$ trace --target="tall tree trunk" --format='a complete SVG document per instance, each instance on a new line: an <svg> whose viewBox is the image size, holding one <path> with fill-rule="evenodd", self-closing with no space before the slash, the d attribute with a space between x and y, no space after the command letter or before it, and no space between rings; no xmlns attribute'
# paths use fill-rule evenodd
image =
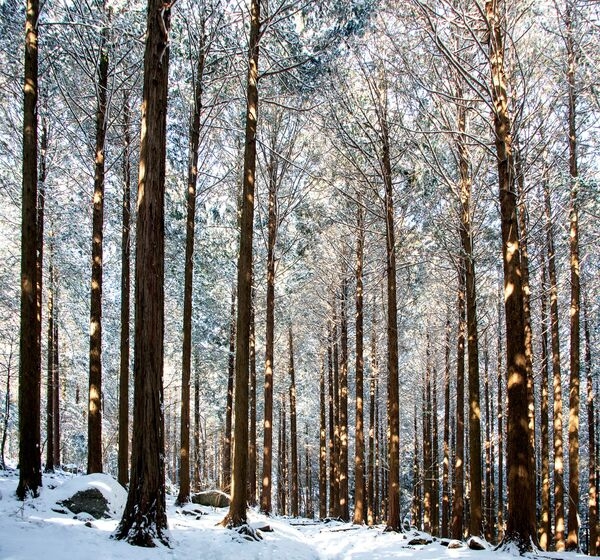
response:
<svg viewBox="0 0 600 560"><path fill-rule="evenodd" d="M503 372L502 347L502 326L501 322L502 316L502 290L498 295L497 320L497 429L498 451L498 493L497 516L498 541L502 540L504 536L504 433L504 421Z"/></svg>
<svg viewBox="0 0 600 560"><path fill-rule="evenodd" d="M337 471L335 466L337 454L335 423L335 396L334 379L333 356L332 326L328 321L328 353L327 357L328 363L328 408L329 430L329 442L328 446L329 458L329 516L333 517L337 514L336 489L336 477Z"/></svg>
<svg viewBox="0 0 600 560"><path fill-rule="evenodd" d="M445 338L445 358L444 363L445 367L444 382L444 414L443 437L443 460L442 483L442 503L441 536L446 539L450 534L449 530L450 514L450 411L450 363L451 341L451 324L449 316L446 321Z"/></svg>
<svg viewBox="0 0 600 560"><path fill-rule="evenodd" d="M432 371L432 408L431 412L432 438L432 449L431 460L432 482L431 488L432 496L432 536L436 537L439 536L440 517L439 500L439 459L438 455L439 441L438 425L437 382L437 374L435 366Z"/></svg>
<svg viewBox="0 0 600 560"><path fill-rule="evenodd" d="M204 436L201 443L201 430L200 403L200 360L199 351L194 352L194 466L193 470L194 474L194 487L195 491L199 491L201 487L201 476L206 479L207 470L206 465L206 439ZM201 469L201 463L203 468Z"/></svg>
<svg viewBox="0 0 600 560"><path fill-rule="evenodd" d="M567 0L565 17L567 56L568 116L570 190L569 226L570 270L570 360L568 433L569 437L569 500L567 550L578 550L579 546L579 419L580 395L580 280L578 198L579 185L577 151L577 128L576 124L577 104L576 74L578 55L578 48L574 36L574 0Z"/></svg>
<svg viewBox="0 0 600 560"><path fill-rule="evenodd" d="M397 302L394 205L390 148L387 114L387 100L384 93L380 92L379 123L382 146L381 165L385 190L386 259L387 291L387 329L388 351L387 355L388 377L388 423L389 427L388 460L389 469L388 474L388 513L386 530L401 531L400 508L399 430L399 392Z"/></svg>
<svg viewBox="0 0 600 560"><path fill-rule="evenodd" d="M451 526L451 538L462 540L463 536L464 492L464 383L465 357L465 333L466 329L465 318L465 288L464 261L460 261L458 272L458 326L457 351L456 398L456 424L455 428L456 454L454 466L452 515Z"/></svg>
<svg viewBox="0 0 600 560"><path fill-rule="evenodd" d="M6 381L5 398L3 414L3 427L2 439L0 443L0 469L5 471L6 467L5 453L8 430L10 420L11 402L11 381L12 371L13 349L12 339L9 344L9 352L6 364Z"/></svg>
<svg viewBox="0 0 600 560"><path fill-rule="evenodd" d="M371 329L371 367L369 417L369 449L367 490L368 494L367 522L370 527L376 522L376 494L377 490L375 483L376 456L375 451L376 427L376 388L378 371L377 344L375 328L375 304L373 307L373 323Z"/></svg>
<svg viewBox="0 0 600 560"><path fill-rule="evenodd" d="M333 466L334 478L334 503L332 508L334 517L340 517L340 472L341 468L340 459L341 452L340 451L341 446L340 437L340 385L339 381L340 377L339 356L338 330L337 321L337 296L334 295L332 306L333 313L332 322L333 372L334 423L334 447L335 453L333 458L334 468Z"/></svg>
<svg viewBox="0 0 600 560"><path fill-rule="evenodd" d="M288 472L286 442L287 438L286 418L287 412L285 398L285 394L282 394L280 412L280 418L279 455L279 459L278 463L279 467L278 488L279 498L279 511L280 515L287 515L287 496Z"/></svg>
<svg viewBox="0 0 600 560"><path fill-rule="evenodd" d="M179 465L179 492L176 503L182 505L190 501L190 393L191 371L192 337L193 269L194 259L196 196L200 139L200 120L202 108L202 101L205 55L205 43L204 19L200 24L200 39L199 52L196 66L192 118L189 131L189 146L186 203L187 210L186 223L186 240L184 274L183 329L181 405Z"/></svg>
<svg viewBox="0 0 600 560"><path fill-rule="evenodd" d="M363 412L364 377L363 306L363 285L364 235L364 216L361 197L359 196L357 211L357 236L356 259L356 313L355 332L356 336L355 393L356 400L355 411L355 465L354 474L355 486L353 523L362 525L365 521L365 477L364 466L365 462Z"/></svg>
<svg viewBox="0 0 600 560"><path fill-rule="evenodd" d="M130 163L131 147L129 93L125 93L123 103L124 146L122 167L123 181L122 216L121 274L121 304L120 345L119 391L118 480L125 488L129 481L129 372L130 350L130 257L131 243L130 238L131 208L131 172Z"/></svg>
<svg viewBox="0 0 600 560"><path fill-rule="evenodd" d="M109 60L108 47L109 33L108 26L106 22L102 29L98 72L96 122L95 156L92 231L92 259L90 307L89 393L88 416L88 443L87 474L100 473L103 469L102 444L102 323L103 243L105 163L105 143L107 126L108 72ZM106 3L103 2L102 17L108 17Z"/></svg>
<svg viewBox="0 0 600 560"><path fill-rule="evenodd" d="M469 413L469 453L471 458L469 471L470 479L470 497L469 534L479 537L482 533L482 508L481 429L479 383L479 371L478 334L476 306L476 293L471 201L472 197L472 187L470 158L465 137L467 130L467 108L464 102L462 88L459 87L458 96L461 100L458 105L458 129L460 133L456 138L459 157L460 197L461 206L460 215L460 236L464 262L467 330Z"/></svg>
<svg viewBox="0 0 600 560"><path fill-rule="evenodd" d="M254 507L257 503L257 448L256 444L257 440L257 389L256 384L257 380L256 359L255 315L255 293L254 286L252 286L251 295L252 301L251 305L250 328L250 374L249 431L248 458L248 503Z"/></svg>
<svg viewBox="0 0 600 560"><path fill-rule="evenodd" d="M424 481L423 488L424 492L423 497L423 530L427 533L432 533L432 472L432 445L431 400L431 368L430 345L430 336L427 332L426 363L423 390L422 408L423 436L423 477Z"/></svg>
<svg viewBox="0 0 600 560"><path fill-rule="evenodd" d="M60 467L61 463L61 448L60 404L60 387L59 370L58 315L58 287L57 272L55 267L53 280L54 282L54 301L53 306L54 310L53 331L54 329L52 340L54 347L52 355L54 363L53 368L53 434L54 443L53 445L54 453L54 463L55 467ZM52 254L52 245L50 248Z"/></svg>
<svg viewBox="0 0 600 560"><path fill-rule="evenodd" d="M265 364L264 397L263 451L263 470L261 494L261 511L266 514L271 513L272 471L272 448L273 390L274 346L274 325L276 264L275 251L278 227L277 192L277 184L272 171L269 176L267 259L267 280L266 303L265 332Z"/></svg>
<svg viewBox="0 0 600 560"><path fill-rule="evenodd" d="M348 282L345 270L343 270L344 277L342 281L341 292L340 325L340 365L339 388L340 443L339 465L340 469L339 486L339 514L342 520L349 521L350 517L349 512L349 480L348 441L348 323L347 314Z"/></svg>
<svg viewBox="0 0 600 560"><path fill-rule="evenodd" d="M548 264L548 274L550 286L550 324L552 359L553 387L553 428L554 450L554 513L555 547L557 551L563 551L565 547L565 524L564 483L563 428L561 364L559 334L558 291L555 257L552 210L548 183L544 181L546 221L546 240Z"/></svg>
<svg viewBox="0 0 600 560"><path fill-rule="evenodd" d="M527 373L525 362L525 334L521 262L517 218L517 209L514 179L514 162L512 150L511 123L508 108L508 100L504 67L504 34L497 0L486 1L485 12L489 36L489 59L491 78L491 92L494 109L493 119L497 160L503 255L507 366L508 374L508 423L507 452L509 511L503 542L505 546L516 545L520 551L531 550L537 543L535 524L535 511L529 498L535 486L534 465L532 464L528 424L528 406Z"/></svg>
<svg viewBox="0 0 600 560"><path fill-rule="evenodd" d="M39 0L27 0L26 9L25 36L23 127L21 258L20 346L19 387L19 483L16 491L18 498L22 500L28 495L37 496L42 482L40 448L40 395L41 367L40 350L35 338L31 338L31 333L38 333L39 318L37 310L37 260L36 256L37 228L37 200L38 196L37 143L38 61L38 36Z"/></svg>
<svg viewBox="0 0 600 560"><path fill-rule="evenodd" d="M235 429L234 435L235 443L234 450L231 505L228 514L222 523L236 527L246 524L248 431L248 388L249 366L249 329L251 302L252 264L252 251L256 154L256 133L258 110L258 70L260 14L260 0L251 0L250 11L250 30L248 60L247 105L244 162L243 197L242 205L237 287L238 303L235 370L236 368Z"/></svg>
<svg viewBox="0 0 600 560"><path fill-rule="evenodd" d="M232 289L230 312L230 330L229 343L228 366L228 377L226 401L226 414L223 441L222 486L226 491L231 491L231 469L232 447L232 436L234 387L235 375L235 356L236 334L236 296L235 285Z"/></svg>
<svg viewBox="0 0 600 560"><path fill-rule="evenodd" d="M588 499L589 548L589 555L596 556L600 547L598 525L598 514L597 479L596 472L597 464L596 447L595 443L596 439L595 420L595 397L593 383L590 327L587 312L587 302L584 297L584 325L585 347L585 366L587 381L587 410L589 452Z"/></svg>
<svg viewBox="0 0 600 560"><path fill-rule="evenodd" d="M166 506L165 501L165 475L163 366L164 312L164 207L166 140L166 120L169 54L169 36L171 8L161 0L148 0L148 8L142 103L142 116L137 207L138 211L135 276L134 403L130 490L122 519L115 533L116 538L126 540L134 545L152 547L157 539L168 546Z"/></svg>
<svg viewBox="0 0 600 560"><path fill-rule="evenodd" d="M54 400L54 359L53 355L54 349L54 344L53 339L54 333L53 286L53 265L50 259L49 266L49 278L50 288L48 292L47 312L48 316L47 345L47 386L46 421L46 430L47 448L45 472L54 472L54 428L53 424L54 416L53 412Z"/></svg>
<svg viewBox="0 0 600 560"><path fill-rule="evenodd" d="M539 540L540 547L544 550L549 550L551 539L550 485L549 425L549 397L548 390L549 368L548 335L547 293L548 287L546 263L546 256L542 254L541 283L541 310L540 314L541 330L540 400L541 472L541 495L540 499L541 505L540 517Z"/></svg>
<svg viewBox="0 0 600 560"><path fill-rule="evenodd" d="M289 391L290 403L290 436L291 458L291 514L294 518L299 516L299 477L298 456L297 433L296 402L296 396L295 373L293 347L293 338L292 329L290 326L288 335L289 345L289 363L290 385Z"/></svg>
<svg viewBox="0 0 600 560"><path fill-rule="evenodd" d="M484 520L485 538L488 542L492 542L493 536L493 520L492 513L495 509L491 507L493 494L492 459L491 424L490 389L489 376L489 356L487 335L486 333L484 344L484 388L485 410L486 423L485 424L485 511Z"/></svg>
<svg viewBox="0 0 600 560"><path fill-rule="evenodd" d="M319 518L324 519L327 515L327 444L326 429L327 431L326 421L325 368L324 357L321 358L321 363L319 391L320 397L320 410L319 465Z"/></svg>
<svg viewBox="0 0 600 560"><path fill-rule="evenodd" d="M422 514L421 507L423 504L421 488L422 482L422 477L420 471L420 456L419 443L420 439L418 429L418 421L417 406L415 402L414 411L414 441L413 476L413 492L412 509L411 513L412 517L412 524L416 526L419 530L421 528ZM424 436L422 440L426 440Z"/></svg>

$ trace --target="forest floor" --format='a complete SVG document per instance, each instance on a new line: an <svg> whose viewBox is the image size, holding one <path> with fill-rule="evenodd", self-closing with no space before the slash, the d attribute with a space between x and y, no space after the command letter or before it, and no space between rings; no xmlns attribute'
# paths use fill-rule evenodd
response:
<svg viewBox="0 0 600 560"><path fill-rule="evenodd" d="M228 510L190 504L183 508L174 506L174 497L168 497L168 517L171 548L160 546L153 549L137 548L110 538L120 518L125 501L125 491L108 475L77 476L62 474L44 475L44 487L39 498L19 502L15 494L19 474L14 471L0 471L0 560L82 560L97 557L103 560L157 560L162 559L193 560L379 560L400 559L433 560L507 560L515 557L510 554L491 550L476 551L466 548L448 549L436 541L426 545L410 545L406 534L384 533L382 526L367 528L334 521L326 522L278 517L268 518L253 511L248 514L250 523L254 528L268 525L272 531L261 531L262 541L248 541L238 534L218 525ZM75 491L97 487L109 500L109 519L96 520L84 512L75 516L56 504ZM532 557L576 560L584 555L570 554L546 554Z"/></svg>

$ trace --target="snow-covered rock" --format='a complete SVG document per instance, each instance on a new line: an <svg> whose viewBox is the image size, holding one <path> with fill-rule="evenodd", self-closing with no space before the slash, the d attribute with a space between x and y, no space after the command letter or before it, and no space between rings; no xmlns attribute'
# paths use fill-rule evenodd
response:
<svg viewBox="0 0 600 560"><path fill-rule="evenodd" d="M196 493L191 496L192 503L200 505L222 508L225 507L229 507L230 503L230 496L222 491L214 489L216 490L209 490Z"/></svg>
<svg viewBox="0 0 600 560"><path fill-rule="evenodd" d="M127 497L125 489L111 476L104 474L94 474L75 477L53 491L53 497L58 505L65 507L74 514L87 513L91 515L96 519L105 518L118 518L122 513Z"/></svg>

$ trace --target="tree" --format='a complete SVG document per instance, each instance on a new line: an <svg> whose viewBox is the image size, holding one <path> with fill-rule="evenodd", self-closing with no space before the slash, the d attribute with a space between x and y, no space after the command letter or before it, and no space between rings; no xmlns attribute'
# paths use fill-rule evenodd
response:
<svg viewBox="0 0 600 560"><path fill-rule="evenodd" d="M291 459L291 515L298 518L299 512L299 477L297 431L296 402L296 388L295 377L294 356L292 328L290 326L288 334L289 346L289 363L290 385L289 389L290 407L290 437Z"/></svg>
<svg viewBox="0 0 600 560"><path fill-rule="evenodd" d="M36 247L37 237L37 145L38 133L37 129L38 77L38 23L40 11L38 0L28 0L26 7L24 81L23 126L21 262L21 309L19 387L19 482L16 494L22 500L29 495L37 496L42 482L40 448L40 393L41 369L39 348L31 334L38 332Z"/></svg>
<svg viewBox="0 0 600 560"><path fill-rule="evenodd" d="M525 354L525 334L521 267L517 217L516 196L514 181L514 163L504 61L504 34L497 0L492 0L485 3L485 20L487 25L490 75L491 79L491 99L494 108L493 117L498 173L504 279L504 289L508 383L507 453L509 512L502 546L516 545L522 553L537 544L535 525L535 511L529 498L535 489L529 436L527 376Z"/></svg>
<svg viewBox="0 0 600 560"><path fill-rule="evenodd" d="M250 28L248 60L246 123L245 138L244 165L237 285L238 309L237 315L235 369L235 383L236 391L235 406L234 451L231 500L230 509L223 521L223 525L234 527L247 526L246 519L248 435L248 388L249 366L249 323L251 307L252 253L256 158L256 138L258 107L258 71L260 16L260 0L251 0L250 11Z"/></svg>
<svg viewBox="0 0 600 560"><path fill-rule="evenodd" d="M94 176L92 241L92 262L90 304L90 327L88 431L88 451L87 470L88 474L103 472L102 447L102 296L104 212L105 154L105 146L107 126L108 79L109 63L108 43L109 35L108 24L104 22L101 39L98 72L96 121L95 125ZM106 4L104 1L102 16L108 17Z"/></svg>
<svg viewBox="0 0 600 560"><path fill-rule="evenodd" d="M161 0L149 0L147 7L147 30L145 50L140 153L137 206L138 212L136 246L135 287L134 402L130 490L121 521L115 533L115 538L126 540L133 545L151 547L156 545L156 540L168 545L166 507L165 502L163 382L164 292L164 205L166 138L166 119L169 55L169 35L172 4L166 4Z"/></svg>

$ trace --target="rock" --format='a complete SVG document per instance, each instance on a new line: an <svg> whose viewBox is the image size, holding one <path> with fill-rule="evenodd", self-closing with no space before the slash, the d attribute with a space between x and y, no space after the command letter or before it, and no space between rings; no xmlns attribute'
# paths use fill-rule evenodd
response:
<svg viewBox="0 0 600 560"><path fill-rule="evenodd" d="M454 539L453 539L448 542L447 547L449 549L456 549L461 548L463 547L463 543L461 541Z"/></svg>
<svg viewBox="0 0 600 560"><path fill-rule="evenodd" d="M448 547L449 543L451 542L450 539L446 538L442 538L441 540L440 538L440 545L446 547Z"/></svg>
<svg viewBox="0 0 600 560"><path fill-rule="evenodd" d="M407 544L410 546L423 545L431 544L433 542L431 538L428 538L422 535L418 536L410 539Z"/></svg>
<svg viewBox="0 0 600 560"><path fill-rule="evenodd" d="M215 507L220 508L229 507L230 503L230 496L223 492L218 490L207 490L192 495L191 498L192 503L200 505Z"/></svg>
<svg viewBox="0 0 600 560"><path fill-rule="evenodd" d="M481 538L475 537L470 537L467 542L467 545L469 549L474 550L486 550L487 548L486 544Z"/></svg>
<svg viewBox="0 0 600 560"><path fill-rule="evenodd" d="M88 489L76 492L73 496L64 500L57 502L60 505L65 507L74 514L87 513L96 519L108 518L109 509L107 500L101 492L96 488L88 488Z"/></svg>

